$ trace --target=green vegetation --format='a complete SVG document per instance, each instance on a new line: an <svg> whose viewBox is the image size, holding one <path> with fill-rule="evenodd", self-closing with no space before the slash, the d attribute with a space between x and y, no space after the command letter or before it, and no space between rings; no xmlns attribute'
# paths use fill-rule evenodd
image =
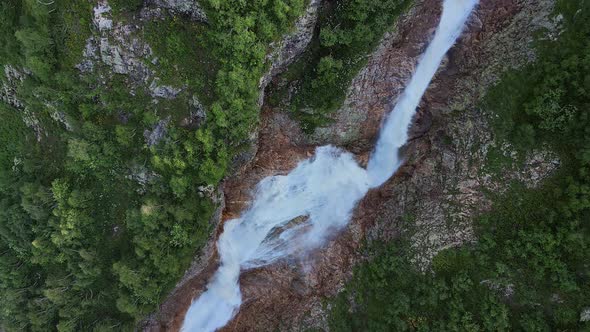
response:
<svg viewBox="0 0 590 332"><path fill-rule="evenodd" d="M163 100L153 104L146 89L137 89L131 96L127 76L97 73L81 76L73 66L80 61L85 43L91 32L92 4L85 0L57 0L50 4L35 0L9 0L0 2L0 65L31 70L17 89L17 96L27 111L0 103L0 242L0 324L6 331L93 331L132 330L137 322L156 307L179 279L212 230L209 221L215 204L196 189L201 185L216 185L224 175L232 157L256 124L258 117L258 81L266 67L266 46L287 30L303 9L304 0L240 1L203 1L210 13L207 27L174 18L147 26L145 33L160 61L156 68L163 81L188 86L176 100ZM180 120L189 116L189 101L196 93L208 107L207 121L197 130L181 126ZM166 127L167 134L159 144L147 147L143 136L144 130L151 130L170 115L172 120ZM116 12L126 13L139 7L143 1L110 1Z"/></svg>
<svg viewBox="0 0 590 332"><path fill-rule="evenodd" d="M412 0L337 0L329 3L320 14L317 32L311 45L302 58L291 66L284 78L297 84L297 92L290 104L290 108L296 118L300 120L302 128L307 132L311 132L317 127L327 124L329 114L339 108L344 100L346 91L355 75L366 63L367 57L375 48L385 32L391 28L398 17L410 4ZM279 97L287 92L283 91L274 91Z"/></svg>
<svg viewBox="0 0 590 332"><path fill-rule="evenodd" d="M531 331L580 330L579 315L590 297L590 269L587 264L587 258L590 253L588 237L589 230L582 220L559 215L563 208L556 203L555 187L550 185L539 191L530 191L516 186L504 197L497 200L494 211L479 218L477 222L480 237L477 245L445 250L434 258L431 273L416 270L411 260L414 254L407 244L399 241L372 250L373 259L359 267L344 293L340 294L335 301L330 318L331 330L336 331L467 331Z"/></svg>
<svg viewBox="0 0 590 332"><path fill-rule="evenodd" d="M218 65L209 52L210 48L206 46L206 38L207 27L200 23L192 22L173 17L162 21L158 20L147 23L144 37L153 50L158 59L153 68L159 72L163 84L178 86L184 84L188 86L190 90L197 94L202 102L209 104L213 101L214 95L212 89Z"/></svg>
<svg viewBox="0 0 590 332"><path fill-rule="evenodd" d="M82 76L75 70L91 28L91 4L85 0L58 0L50 4L35 0L7 0L0 2L0 64L31 71L17 88L17 96L27 109L0 104L0 236L0 325L8 331L95 331L132 330L139 319L155 309L186 268L211 231L209 221L215 205L196 189L201 185L216 185L223 177L235 153L242 148L258 121L258 82L268 65L265 61L268 45L285 33L304 9L305 0L203 1L210 21L205 25L174 18L150 23L144 33L160 63L153 66L164 84L187 85L177 100L162 100L155 105L145 88L129 93L126 77L117 74L107 80L96 73ZM363 330L578 330L589 327L578 322L580 309L590 305L590 223L590 119L586 111L590 108L590 2L582 0L559 0L557 11L563 15L563 31L556 40L541 39L536 43L539 55L536 63L508 74L488 95L485 106L496 115L497 134L524 153L541 144L548 144L560 154L563 164L560 172L538 189L531 190L515 184L507 194L495 198L494 210L477 218L478 244L447 250L435 256L432 272L424 273L411 267L412 253L403 241L371 249L372 260L359 267L347 289L334 302L329 323L334 331ZM329 113L340 105L349 82L366 61L366 57L410 0L335 0L323 12L311 49L284 76L297 84L298 92L292 101L294 114L308 131L325 122ZM189 100L195 93L207 107L207 121L196 130L179 125L189 114ZM166 138L152 147L144 143L143 131L153 129L170 115ZM110 1L117 14L139 9L143 1ZM505 164L501 150L489 154L495 170Z"/></svg>
<svg viewBox="0 0 590 332"><path fill-rule="evenodd" d="M527 189L515 183L507 193L494 198L493 210L475 220L479 240L477 244L443 251L434 258L431 272L416 271L410 260L414 255L402 241L372 249L373 259L359 267L345 292L335 300L330 319L332 331L368 330L373 331L409 330L426 331L507 331L577 331L590 329L589 323L580 323L580 311L590 305L590 181L590 119L587 114L590 107L590 2L582 0L560 0L556 11L563 15L562 32L556 40L540 39L537 43L538 59L528 66L508 74L487 96L485 106L497 115L495 123L500 140L507 139L523 153L540 144L548 144L561 155L563 165L559 172L537 189Z"/></svg>
<svg viewBox="0 0 590 332"><path fill-rule="evenodd" d="M212 55L220 61L220 68L215 81L215 93L218 100L211 105L212 112L216 119L217 125L213 129L218 137L228 137L233 144L239 144L250 135L258 119L258 83L267 65L265 58L268 45L284 33L295 19L304 11L304 0L276 0L238 1L234 2L214 0L207 1L209 8L208 14L212 25L212 33L208 35L208 42L213 48Z"/></svg>
<svg viewBox="0 0 590 332"><path fill-rule="evenodd" d="M144 0L109 0L108 4L110 5L115 13L116 14L120 14L126 12L131 12L140 9L143 4Z"/></svg>

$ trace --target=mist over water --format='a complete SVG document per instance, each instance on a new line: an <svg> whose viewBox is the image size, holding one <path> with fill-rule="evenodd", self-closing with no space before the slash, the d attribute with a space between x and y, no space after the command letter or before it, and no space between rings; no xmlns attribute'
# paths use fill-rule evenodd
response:
<svg viewBox="0 0 590 332"><path fill-rule="evenodd" d="M313 158L301 162L288 175L267 177L257 185L251 205L239 218L228 221L217 243L221 264L202 295L193 302L186 315L182 331L189 332L213 331L226 325L237 312L242 302L239 282L240 270L267 265L281 258L304 253L322 246L329 235L340 230L347 225L357 202L372 188L380 186L392 176L401 164L399 150L408 140L408 130L417 107L422 97L446 53L454 43L478 0L445 0L443 4L443 14L434 38L423 55L411 80L383 125L375 150L371 156L366 170L357 164L352 154L332 146L318 147Z"/></svg>

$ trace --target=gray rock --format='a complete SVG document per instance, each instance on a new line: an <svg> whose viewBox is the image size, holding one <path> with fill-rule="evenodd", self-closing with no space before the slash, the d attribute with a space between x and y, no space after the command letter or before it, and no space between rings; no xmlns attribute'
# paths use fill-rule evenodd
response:
<svg viewBox="0 0 590 332"><path fill-rule="evenodd" d="M46 104L47 108L51 110L50 117L56 122L63 125L67 131L73 131L73 127L69 121L65 113L59 110L58 109L56 105L50 104Z"/></svg>
<svg viewBox="0 0 590 332"><path fill-rule="evenodd" d="M199 186L198 188L199 196L202 197L207 197L215 201L217 197L216 192L216 188L212 185L208 185L206 186Z"/></svg>
<svg viewBox="0 0 590 332"><path fill-rule="evenodd" d="M262 105L264 98L264 91L266 87L274 77L282 72L292 63L305 51L313 36L313 32L318 18L318 12L323 0L311 0L303 16L298 19L295 24L295 31L287 35L280 41L271 45L272 49L271 53L266 57L271 64L270 70L262 77L259 84L261 92L259 101L259 105Z"/></svg>
<svg viewBox="0 0 590 332"><path fill-rule="evenodd" d="M156 124L152 130L144 130L144 136L146 143L150 147L156 145L163 139L167 132L167 127L171 119L170 115L165 119L161 120Z"/></svg>
<svg viewBox="0 0 590 332"><path fill-rule="evenodd" d="M175 88L171 86L162 85L158 85L158 84L157 80L153 80L149 87L149 88L151 96L155 98L174 99L182 90L182 88Z"/></svg>
<svg viewBox="0 0 590 332"><path fill-rule="evenodd" d="M140 12L139 15L142 20L146 21L150 21L164 19L165 17L165 12L162 8L156 7L143 7Z"/></svg>
<svg viewBox="0 0 590 332"><path fill-rule="evenodd" d="M515 177L529 188L537 187L544 179L555 171L561 164L560 160L557 154L549 150L549 147L543 147L548 150L535 150L529 154L524 162L524 167Z"/></svg>
<svg viewBox="0 0 590 332"><path fill-rule="evenodd" d="M34 132L38 142L46 135L37 116L26 107L17 97L17 91L21 83L31 74L29 70L25 68L17 68L11 65L4 65L4 77L0 82L0 101L4 102L20 111L21 111L23 121L27 127L31 128Z"/></svg>
<svg viewBox="0 0 590 332"><path fill-rule="evenodd" d="M22 111L22 117L23 121L27 127L31 128L35 133L36 138L39 143L42 139L42 138L46 136L46 134L41 126L41 124L39 120L36 115L27 108L25 107Z"/></svg>
<svg viewBox="0 0 590 332"><path fill-rule="evenodd" d="M137 87L145 85L155 74L147 65L153 53L149 45L139 38L138 26L132 23L124 24L112 21L110 13L111 9L106 1L100 1L93 9L94 15L93 20L94 30L93 35L87 39L82 61L75 67L83 73L96 71L108 77L116 74L129 75L131 94ZM102 70L106 64L106 70Z"/></svg>
<svg viewBox="0 0 590 332"><path fill-rule="evenodd" d="M90 37L87 41L83 54L84 60L80 63L74 66L83 73L88 73L93 71L95 67L94 65L95 61L99 59L98 55L98 47L97 43L93 37Z"/></svg>
<svg viewBox="0 0 590 332"><path fill-rule="evenodd" d="M136 166L131 169L131 174L127 175L125 178L136 182L140 187L136 190L140 194L145 194L147 191L147 186L151 181L159 176L158 174L148 169L144 166Z"/></svg>
<svg viewBox="0 0 590 332"><path fill-rule="evenodd" d="M110 16L111 8L106 0L101 0L93 10L94 15L93 18L93 22L96 27L99 31L104 31L109 30L113 28L113 22Z"/></svg>
<svg viewBox="0 0 590 332"><path fill-rule="evenodd" d="M190 115L180 121L180 126L187 128L196 129L202 125L206 120L206 112L204 107L197 98L196 96L193 96L189 104L190 108Z"/></svg>
<svg viewBox="0 0 590 332"><path fill-rule="evenodd" d="M116 47L115 47L111 49L112 51L112 58L111 66L113 67L113 71L116 73L121 74L126 74L128 73L127 64L125 63L121 54L120 48Z"/></svg>
<svg viewBox="0 0 590 332"><path fill-rule="evenodd" d="M207 22L207 18L205 12L195 0L149 0L147 5L152 5L167 9L174 14L178 14L185 15L189 17L194 21Z"/></svg>
<svg viewBox="0 0 590 332"><path fill-rule="evenodd" d="M586 322L590 321L590 307L585 307L580 314L580 322Z"/></svg>
<svg viewBox="0 0 590 332"><path fill-rule="evenodd" d="M83 73L88 73L93 71L94 69L94 62L89 60L83 60L83 61L75 66L76 69Z"/></svg>
<svg viewBox="0 0 590 332"><path fill-rule="evenodd" d="M495 282L491 280L484 280L480 282L480 284L485 285L490 289L494 291L498 292L505 298L509 298L513 296L515 292L515 285L511 283L507 284L500 284Z"/></svg>
<svg viewBox="0 0 590 332"><path fill-rule="evenodd" d="M4 78L1 82L0 89L0 100L18 109L22 109L24 106L21 101L17 97L17 90L20 85L29 74L27 70L23 69L18 69L11 65L4 65Z"/></svg>
<svg viewBox="0 0 590 332"><path fill-rule="evenodd" d="M123 124L127 124L128 123L131 116L131 114L123 111L121 110L120 109L117 115L118 120Z"/></svg>

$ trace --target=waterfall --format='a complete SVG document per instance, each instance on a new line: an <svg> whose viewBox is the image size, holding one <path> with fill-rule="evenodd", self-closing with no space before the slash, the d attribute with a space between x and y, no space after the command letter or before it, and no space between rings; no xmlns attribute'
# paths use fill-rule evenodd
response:
<svg viewBox="0 0 590 332"><path fill-rule="evenodd" d="M217 243L220 259L220 266L210 281L205 292L190 305L181 331L190 332L214 331L226 325L237 312L242 302L239 282L240 270L267 265L281 258L299 254L319 247L325 243L327 236L340 230L347 225L357 202L372 188L380 186L392 176L401 164L399 150L408 140L408 130L417 107L444 56L460 34L465 23L478 0L444 0L441 20L434 38L423 55L411 80L384 124L366 170L357 164L352 154L332 146L317 147L315 156L298 164L296 168L286 175L266 177L255 188L253 203L239 218L228 221Z"/></svg>

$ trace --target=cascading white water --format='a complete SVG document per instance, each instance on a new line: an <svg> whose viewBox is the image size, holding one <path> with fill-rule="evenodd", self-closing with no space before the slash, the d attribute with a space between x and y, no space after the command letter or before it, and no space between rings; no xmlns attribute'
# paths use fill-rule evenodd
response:
<svg viewBox="0 0 590 332"><path fill-rule="evenodd" d="M444 0L442 17L434 38L421 59L414 75L384 125L375 149L365 170L357 164L352 154L332 146L318 147L313 158L300 162L296 168L286 176L273 176L263 179L256 188L252 204L239 218L228 221L217 243L221 264L203 294L193 302L186 315L182 331L189 332L213 331L224 326L236 313L242 301L238 278L242 269L264 266L278 259L317 248L324 244L327 236L343 228L349 221L355 205L371 188L378 187L390 178L400 165L399 150L407 141L409 127L419 102L436 72L444 56L460 34L465 22L478 0Z"/></svg>

